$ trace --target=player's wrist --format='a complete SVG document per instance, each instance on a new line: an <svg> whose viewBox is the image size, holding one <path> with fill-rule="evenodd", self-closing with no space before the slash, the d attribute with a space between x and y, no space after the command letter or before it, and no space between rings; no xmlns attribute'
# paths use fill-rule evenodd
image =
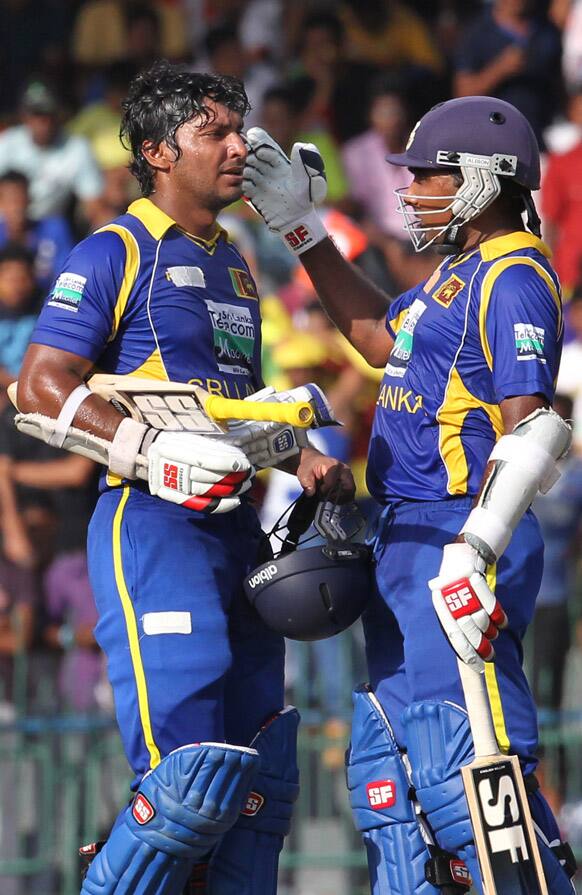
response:
<svg viewBox="0 0 582 895"><path fill-rule="evenodd" d="M291 253L298 256L310 249L326 238L329 234L316 210L313 207L306 209L305 213L288 224L281 227L277 231L283 242Z"/></svg>

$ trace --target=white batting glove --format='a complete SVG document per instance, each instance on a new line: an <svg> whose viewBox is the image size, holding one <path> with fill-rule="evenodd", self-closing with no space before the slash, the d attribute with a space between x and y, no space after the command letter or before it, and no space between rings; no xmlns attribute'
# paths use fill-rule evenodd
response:
<svg viewBox="0 0 582 895"><path fill-rule="evenodd" d="M491 642L509 622L501 605L488 586L485 575L486 563L476 550L467 543L453 543L445 546L438 576L428 582L432 595L433 604L442 628L457 656L468 665L479 671L484 671L484 662L494 659L495 652Z"/></svg>
<svg viewBox="0 0 582 895"><path fill-rule="evenodd" d="M328 234L314 207L325 199L327 186L323 160L316 146L310 143L294 143L290 160L281 148L265 130L254 127L245 134L249 149L243 175L243 190L245 196L264 219L271 230L278 233L292 254L299 255L325 238Z"/></svg>
<svg viewBox="0 0 582 895"><path fill-rule="evenodd" d="M226 443L219 439L192 433L163 431L159 433L147 449L148 471L150 492L164 500L192 509L209 514L228 512L240 505L240 498L252 485L253 466L243 451L233 444Z"/></svg>

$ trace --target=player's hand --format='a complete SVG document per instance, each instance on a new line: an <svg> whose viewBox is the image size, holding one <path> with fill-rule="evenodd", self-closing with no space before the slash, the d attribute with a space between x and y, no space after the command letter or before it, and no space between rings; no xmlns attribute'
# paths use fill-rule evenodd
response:
<svg viewBox="0 0 582 895"><path fill-rule="evenodd" d="M149 484L151 493L165 500L208 514L228 512L240 505L240 496L251 487L254 468L245 454L240 448L217 439L185 432L171 432L165 431L158 434L147 449Z"/></svg>
<svg viewBox="0 0 582 895"><path fill-rule="evenodd" d="M507 615L487 584L485 562L475 549L465 542L445 545L438 577L429 581L433 604L444 632L458 657L468 665L479 671L484 670L484 662L494 659L495 652L491 642L507 624Z"/></svg>
<svg viewBox="0 0 582 895"><path fill-rule="evenodd" d="M308 143L294 143L290 159L268 133L260 128L252 128L245 134L249 150L244 169L243 182L244 195L263 218L271 230L279 234L289 249L295 254L300 254L326 237L327 233L314 207L326 198L327 184L323 160L316 145Z"/></svg>
<svg viewBox="0 0 582 895"><path fill-rule="evenodd" d="M316 493L323 499L328 498L339 504L347 503L353 500L355 495L355 484L351 468L335 458L323 454L311 446L302 450L300 462L297 471L297 477L305 493L310 496Z"/></svg>

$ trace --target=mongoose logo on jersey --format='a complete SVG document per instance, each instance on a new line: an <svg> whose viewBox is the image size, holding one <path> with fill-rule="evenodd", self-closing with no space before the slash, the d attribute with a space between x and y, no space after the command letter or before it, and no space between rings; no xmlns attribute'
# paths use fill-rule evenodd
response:
<svg viewBox="0 0 582 895"><path fill-rule="evenodd" d="M374 810L379 810L391 807L395 804L396 798L396 787L394 781L388 779L384 780L380 780L368 783L366 789L370 807Z"/></svg>
<svg viewBox="0 0 582 895"><path fill-rule="evenodd" d="M445 602L451 614L456 619L475 612L481 608L481 604L477 598L468 580L465 578L451 584L442 589L442 594Z"/></svg>
<svg viewBox="0 0 582 895"><path fill-rule="evenodd" d="M245 816L255 816L260 811L264 804L265 800L263 796L257 792L251 791L247 797L245 804L240 813Z"/></svg>
<svg viewBox="0 0 582 895"><path fill-rule="evenodd" d="M246 270L233 268L228 269L235 294L240 297L257 300L258 294L256 286L251 276Z"/></svg>
<svg viewBox="0 0 582 895"><path fill-rule="evenodd" d="M465 282L455 275L453 275L433 293L432 297L440 304L444 307L448 308L457 294L464 288Z"/></svg>
<svg viewBox="0 0 582 895"><path fill-rule="evenodd" d="M407 390L402 386L394 386L382 384L378 398L376 402L385 408L389 408L398 412L403 410L411 414L415 414L418 410L422 408L423 400L423 395L413 395L412 390Z"/></svg>
<svg viewBox="0 0 582 895"><path fill-rule="evenodd" d="M142 793L138 793L133 803L132 810L132 814L136 822L140 825L146 825L155 815L155 811L153 807L146 797Z"/></svg>

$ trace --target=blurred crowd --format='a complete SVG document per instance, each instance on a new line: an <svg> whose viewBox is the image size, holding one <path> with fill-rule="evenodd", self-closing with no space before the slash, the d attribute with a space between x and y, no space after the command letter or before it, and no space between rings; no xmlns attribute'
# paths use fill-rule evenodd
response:
<svg viewBox="0 0 582 895"><path fill-rule="evenodd" d="M582 614L576 586L582 503L582 0L185 0L0 0L0 463L0 715L6 719L16 708L14 665L22 651L52 655L58 669L55 709L87 712L111 708L101 658L92 637L95 614L86 572L85 533L95 496L96 470L88 460L52 449L16 433L6 387L16 378L41 303L74 242L123 212L138 193L128 170L128 152L119 142L120 103L134 74L161 56L197 69L242 77L253 107L246 124L265 127L287 151L296 140L316 142L326 162L329 190L323 216L339 248L392 298L428 275L437 263L436 255L413 253L396 212L394 189L408 185L408 173L385 164L385 153L401 151L415 122L431 105L454 96L491 93L515 104L530 120L543 152L544 183L536 199L567 301L564 357L558 385L560 413L574 420L576 443L557 488L535 503L547 543L546 569L528 661L538 705L553 713L582 711ZM265 382L282 389L313 380L324 388L343 427L326 431L321 447L354 465L359 502L370 519L375 514L364 479L367 442L381 371L371 369L330 325L303 270L242 201L224 212L220 220L249 262L262 295ZM260 480L255 493L267 531L297 494L293 478L274 472ZM328 675L328 685L308 695L330 718L340 718L349 695L337 692L338 675ZM312 658L322 676L338 660L324 646ZM296 685L300 665L290 662L290 683Z"/></svg>

